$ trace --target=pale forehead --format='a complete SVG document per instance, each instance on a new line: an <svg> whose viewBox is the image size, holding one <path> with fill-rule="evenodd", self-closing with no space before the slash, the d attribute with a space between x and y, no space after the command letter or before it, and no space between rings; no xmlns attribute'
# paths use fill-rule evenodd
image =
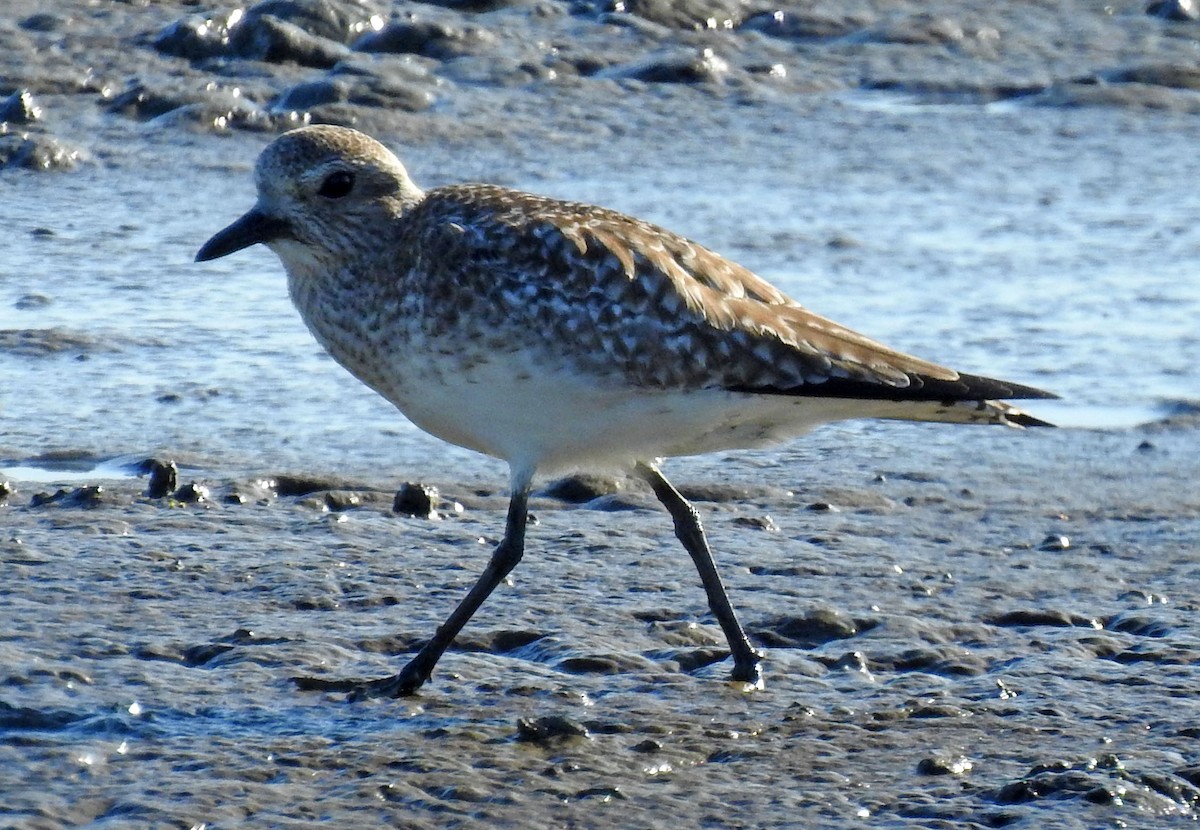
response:
<svg viewBox="0 0 1200 830"><path fill-rule="evenodd" d="M341 163L357 166L399 167L399 162L389 150L377 141L355 130L328 125L319 125L291 131L274 140L261 154L255 167L255 177L260 187L266 184L295 179L305 173Z"/></svg>

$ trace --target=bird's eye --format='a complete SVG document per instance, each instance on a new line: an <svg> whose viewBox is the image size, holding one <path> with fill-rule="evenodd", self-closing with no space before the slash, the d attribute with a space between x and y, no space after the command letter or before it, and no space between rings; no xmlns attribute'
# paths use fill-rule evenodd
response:
<svg viewBox="0 0 1200 830"><path fill-rule="evenodd" d="M328 175L322 182L317 192L320 196L331 199L342 198L352 190L354 183L354 175L347 171L337 171Z"/></svg>

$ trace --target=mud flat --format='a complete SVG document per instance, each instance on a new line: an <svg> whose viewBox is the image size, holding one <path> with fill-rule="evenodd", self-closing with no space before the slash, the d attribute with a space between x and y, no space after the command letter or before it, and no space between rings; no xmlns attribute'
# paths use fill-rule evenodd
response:
<svg viewBox="0 0 1200 830"><path fill-rule="evenodd" d="M294 676L374 676L394 671L475 578L502 526L504 498L487 479L442 481L434 518L396 514L385 483L277 477L180 479L169 495L146 497L147 479L8 492L0 550L5 569L1 767L6 771L4 814L10 826L362 826L834 826L1093 826L1118 820L1166 822L1190 817L1200 796L1194 687L1200 653L1193 600L1200 501L1190 483L1198 452L1193 428L1165 427L1132 433L960 431L954 442L907 440L904 427L872 427L891 449L878 459L838 450L839 441L870 439L847 427L777 454L674 464L679 483L699 504L747 627L768 650L766 690L747 695L723 680L730 665L691 568L650 496L629 482L602 480L551 487L535 499L529 556L466 632L419 698L358 703L296 689Z"/></svg>

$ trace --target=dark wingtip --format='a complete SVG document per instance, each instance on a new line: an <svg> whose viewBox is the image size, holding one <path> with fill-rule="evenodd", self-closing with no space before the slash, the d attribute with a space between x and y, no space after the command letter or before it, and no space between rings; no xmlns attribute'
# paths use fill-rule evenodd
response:
<svg viewBox="0 0 1200 830"><path fill-rule="evenodd" d="M1032 428L1057 428L1056 424L1040 419L1023 412L1019 412L1006 415L1006 419L1011 423L1017 426ZM1059 396L1047 396L1056 398Z"/></svg>
<svg viewBox="0 0 1200 830"><path fill-rule="evenodd" d="M1034 387L1003 380L981 376L960 373L958 380L949 383L960 388L961 398L972 398L994 400L1059 399L1057 394ZM943 382L932 383L925 379L926 386Z"/></svg>

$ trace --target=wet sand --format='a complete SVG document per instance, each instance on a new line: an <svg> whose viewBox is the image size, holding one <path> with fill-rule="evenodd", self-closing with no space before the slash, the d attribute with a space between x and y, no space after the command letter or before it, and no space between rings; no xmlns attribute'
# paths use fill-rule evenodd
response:
<svg viewBox="0 0 1200 830"><path fill-rule="evenodd" d="M469 626L420 697L348 704L340 696L299 691L294 677L380 677L399 668L477 577L504 525L503 468L420 443L401 463L380 448L413 440L296 347L280 356L252 340L225 343L256 372L243 385L209 390L207 344L36 327L7 332L0 353L45 414L0 422L0 458L46 472L44 483L14 480L0 505L0 826L49 827L1162 827L1193 820L1200 803L1195 410L1178 401L1173 418L1137 428L1020 431L918 425L834 425L778 450L669 462L665 472L699 505L732 598L754 640L768 649L763 691L742 692L724 681L730 667L694 572L662 511L629 481L579 505L544 492L534 502L527 558ZM171 3L11 5L0 23L0 92L16 93L2 155L16 194L69 186L70 176L161 177L164 159L206 170L205 188L217 182L248 195L249 164L274 131L306 119L352 122L412 151L423 182L483 178L559 191L578 176L602 200L706 235L705 241L775 267L800 248L813 269L840 273L865 304L880 303L873 277L890 258L961 292L983 291L1027 264L890 253L888 231L854 224L880 194L871 153L895 152L896 179L935 196L956 187L993 187L972 178L973 155L1049 146L1056 155L1110 152L1122 161L1083 202L1138 175L1129 159L1191 134L1197 109L1191 65L1197 30L1146 15L1141 4L817 4L782 13L741 4L635 4L635 13L566 4L398 7L382 29L414 51L365 52L359 39L369 33L315 34L321 27L282 2L253 18L256 37L188 36L214 9ZM1054 318L997 314L1018 344L991 333L985 314L934 323L906 346L968 346L964 355L1095 403L1113 393L1086 376L1137 361L1103 342L1075 372L1054 369L1074 353L1043 352L1071 307L1105 309L1091 291L1062 288ZM773 217L747 222L755 200L709 202L663 161L673 154L746 158L746 191L779 175L770 162L801 134L839 150L814 154L810 178L864 176L856 201L797 203L802 232ZM1008 102L1046 110L1050 127L1027 127L1018 119L962 125L976 147L956 147L950 129L911 132L897 121L862 118L864 100L885 108ZM201 209L164 186L182 218L156 214L145 223L166 228L160 278L174 292L197 280L185 262L193 247L246 206L230 199L228 217ZM110 252L85 224L20 226L57 272ZM85 472L116 457L180 461L182 490L151 499L147 480ZM171 368L169 386L106 387L107 352L131 361L141 351ZM391 501L404 480L438 486L440 518L397 515ZM1186 231L1139 236L1135 216L1113 244L1194 255ZM1053 239L1072 231L1040 211L997 233L1024 233L1056 255ZM271 392L273 377L297 367L312 378L313 399ZM279 413L290 405L329 412L324 427L303 432ZM1031 202L1071 199L1075 181L1031 183ZM69 168L61 185L32 184L30 167ZM1070 337L1098 336L1121 321L1099 314ZM330 4L360 23L384 4ZM248 300L232 277L203 285ZM1167 180L1178 175L1169 154L1149 166ZM36 290L13 297L37 320ZM113 231L139 245L144 232L132 226ZM867 129L894 130L900 139L875 141ZM1057 118L1086 107L1096 120ZM1079 129L1112 118L1112 132Z"/></svg>
<svg viewBox="0 0 1200 830"><path fill-rule="evenodd" d="M755 641L768 645L766 690L746 694L724 680L730 666L689 563L649 495L632 487L578 506L545 496L535 499L528 557L468 628L419 698L348 704L338 696L297 691L294 676L380 676L395 670L473 581L502 527L503 497L482 481L443 484L442 520L397 516L383 487L277 497L263 482L208 480L209 498L193 504L143 497L140 484L109 484L81 504L25 505L27 493L10 495L1 549L6 573L2 752L8 819L19 827L108 826L576 826L1022 826L1093 827L1131 816L1136 823L1191 816L1197 797L1195 676L1200 652L1193 599L1200 504L1191 480L1198 454L1193 427L1124 433L926 429L927 444L888 426L828 431L778 454L672 464L680 486L698 501L734 599ZM874 460L854 451L857 430L882 431L892 452Z"/></svg>

